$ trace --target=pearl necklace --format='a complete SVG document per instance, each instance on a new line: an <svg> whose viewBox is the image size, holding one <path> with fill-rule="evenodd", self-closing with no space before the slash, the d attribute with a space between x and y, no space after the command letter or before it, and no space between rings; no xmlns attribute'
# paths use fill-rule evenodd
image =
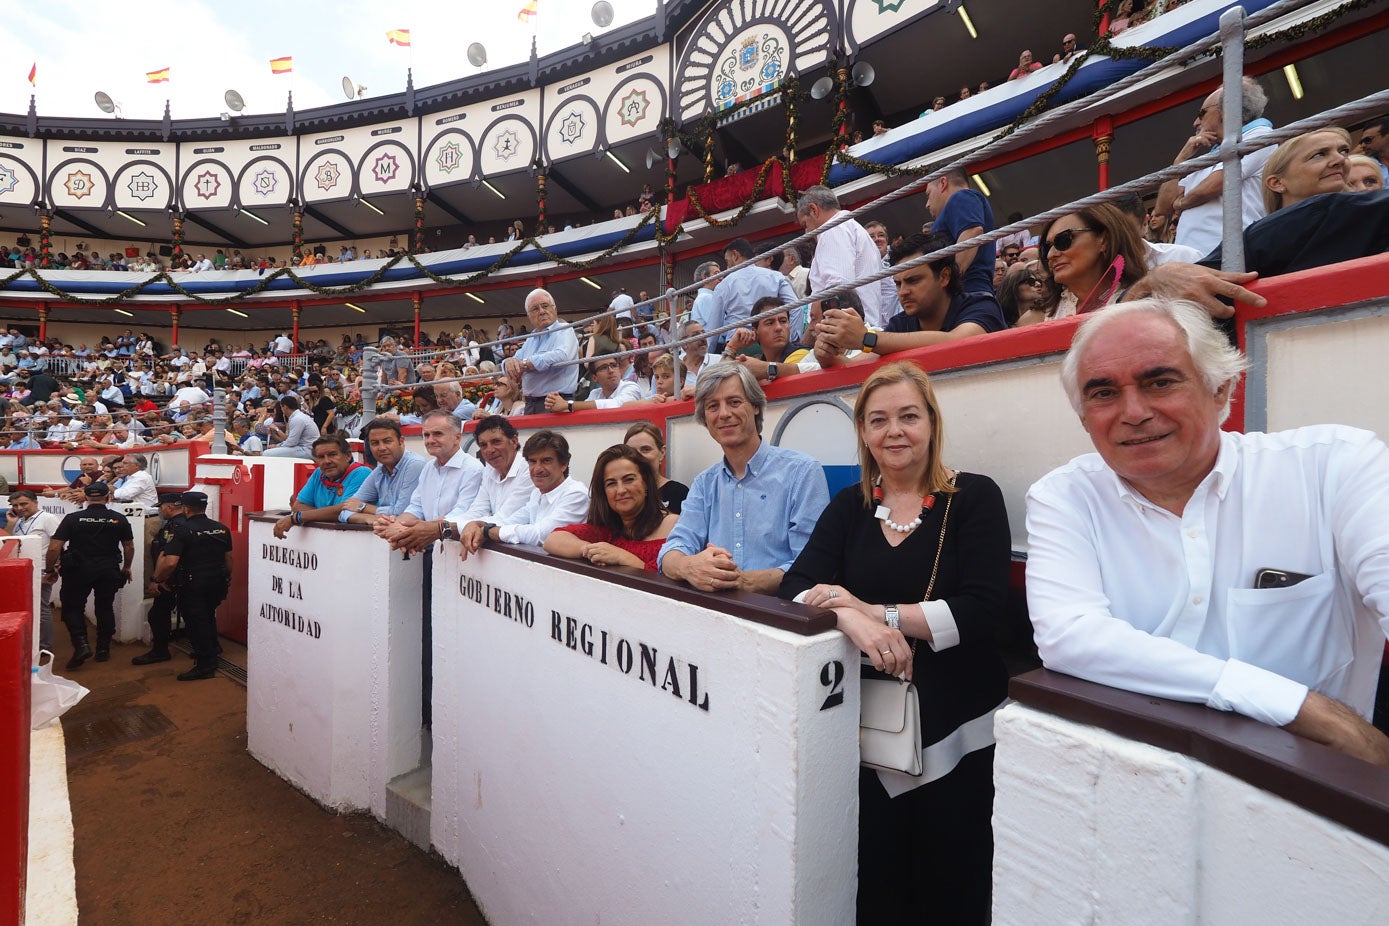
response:
<svg viewBox="0 0 1389 926"><path fill-rule="evenodd" d="M891 510L883 504L884 496L880 478L875 482L872 494L873 500L877 504L875 516L891 529L904 534L910 533L921 525L924 516L935 506L935 494L929 494L923 497L921 511L913 520L905 524L900 524L890 519Z"/></svg>

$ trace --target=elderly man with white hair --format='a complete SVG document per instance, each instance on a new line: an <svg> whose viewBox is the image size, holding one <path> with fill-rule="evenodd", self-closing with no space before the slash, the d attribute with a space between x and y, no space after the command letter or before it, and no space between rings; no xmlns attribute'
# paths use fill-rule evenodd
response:
<svg viewBox="0 0 1389 926"><path fill-rule="evenodd" d="M1063 385L1097 452L1076 458L1037 481L1028 493L1028 602L1038 648L1045 666L1102 684L1236 712L1388 768L1389 738L1369 724L1389 614L1389 449L1370 431L1324 424L1268 434L1221 431L1245 360L1196 304L1155 299L1130 302L1093 314L1081 326L1061 369Z"/></svg>
<svg viewBox="0 0 1389 926"><path fill-rule="evenodd" d="M552 295L544 289L535 289L525 299L525 309L532 326L532 331L515 355L504 362L504 372L515 381L521 382L525 401L525 414L540 414L546 411L545 404L548 394L557 393L566 400L572 400L577 387L579 344L573 329L558 319L558 311Z"/></svg>

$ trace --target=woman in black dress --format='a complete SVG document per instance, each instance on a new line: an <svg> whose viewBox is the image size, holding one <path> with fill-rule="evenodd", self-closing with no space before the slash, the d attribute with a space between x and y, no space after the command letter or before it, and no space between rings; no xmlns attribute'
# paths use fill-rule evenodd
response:
<svg viewBox="0 0 1389 926"><path fill-rule="evenodd" d="M677 515L681 513L682 504L690 490L685 484L666 478L665 471L666 452L664 436L659 428L648 421L634 423L625 433L624 442L635 449L651 463L657 475L660 499L667 510Z"/></svg>
<svg viewBox="0 0 1389 926"><path fill-rule="evenodd" d="M862 386L855 408L862 475L861 484L845 488L832 500L781 587L781 595L835 611L839 627L881 671L914 680L920 698L924 770L922 777L861 768L860 794L858 923L987 923L991 912L993 714L1006 696L1007 675L994 640L1002 635L1010 559L1010 535L1001 491L988 476L950 472L942 462L943 435L939 409L926 374L908 363L891 363L876 371ZM936 576L929 602L924 600L933 572Z"/></svg>

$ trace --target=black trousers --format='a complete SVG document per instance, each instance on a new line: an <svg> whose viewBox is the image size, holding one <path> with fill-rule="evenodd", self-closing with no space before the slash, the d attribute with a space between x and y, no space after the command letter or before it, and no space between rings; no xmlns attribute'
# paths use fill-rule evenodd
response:
<svg viewBox="0 0 1389 926"><path fill-rule="evenodd" d="M117 566L102 568L71 568L63 571L60 598L63 621L69 631L74 647L88 643L88 636L85 610L88 597L94 594L94 607L97 625L97 649L107 648L114 634L114 598L121 584L122 574Z"/></svg>
<svg viewBox="0 0 1389 926"><path fill-rule="evenodd" d="M151 629L152 641L152 650L156 652L167 652L171 634L171 615L177 603L177 592L173 590L165 591L161 590L154 598L147 615L147 621Z"/></svg>
<svg viewBox="0 0 1389 926"><path fill-rule="evenodd" d="M545 406L545 402L547 395L539 396L525 396L524 414L546 414L547 410ZM567 401L573 398L574 393L560 393L561 397Z"/></svg>
<svg viewBox="0 0 1389 926"><path fill-rule="evenodd" d="M226 596L226 585L221 579L187 579L178 590L178 606L183 617L187 636L198 668L216 668L218 655L222 652L218 639L216 624L215 609Z"/></svg>
<svg viewBox="0 0 1389 926"><path fill-rule="evenodd" d="M993 764L994 746L967 754L949 775L893 799L888 797L875 772L861 768L857 921L860 926L883 924L934 923L964 926L989 923L991 914Z"/></svg>

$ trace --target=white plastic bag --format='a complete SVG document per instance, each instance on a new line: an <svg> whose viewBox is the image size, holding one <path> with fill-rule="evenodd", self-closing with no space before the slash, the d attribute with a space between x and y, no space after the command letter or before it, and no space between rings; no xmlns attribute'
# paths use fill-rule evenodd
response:
<svg viewBox="0 0 1389 926"><path fill-rule="evenodd" d="M31 693L31 729L37 730L46 726L52 721L60 717L89 693L88 689L73 680L55 676L52 671L54 655L46 650L40 650L38 663L33 667ZM49 659L44 662L45 654Z"/></svg>

